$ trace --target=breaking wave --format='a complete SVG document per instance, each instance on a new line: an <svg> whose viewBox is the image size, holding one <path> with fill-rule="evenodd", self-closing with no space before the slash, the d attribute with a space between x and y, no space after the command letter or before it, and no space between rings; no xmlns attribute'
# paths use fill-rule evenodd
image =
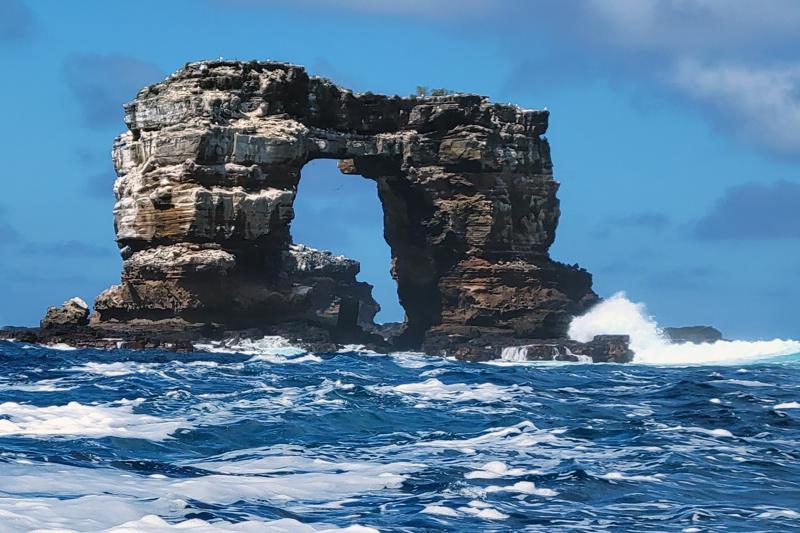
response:
<svg viewBox="0 0 800 533"><path fill-rule="evenodd" d="M744 363L800 353L800 341L777 339L760 341L722 340L711 343L694 344L690 343L675 343L668 340L654 318L648 314L644 304L630 301L623 292L618 292L591 309L584 315L574 318L569 329L570 338L583 342L590 341L595 335L606 334L622 334L629 335L631 340L631 348L635 353L634 363L665 365Z"/></svg>

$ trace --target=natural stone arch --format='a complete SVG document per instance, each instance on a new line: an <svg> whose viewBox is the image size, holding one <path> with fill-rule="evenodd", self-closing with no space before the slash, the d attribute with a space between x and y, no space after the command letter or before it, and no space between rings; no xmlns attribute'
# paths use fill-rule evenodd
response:
<svg viewBox="0 0 800 533"><path fill-rule="evenodd" d="M588 272L552 261L547 252L554 239L559 214L546 131L549 113L493 103L481 96L404 97L353 93L321 78L309 77L301 66L270 62L209 61L189 64L160 83L144 89L125 109L129 131L116 140L113 153L117 171L115 225L124 261L122 281L98 297L94 322L168 319L238 328L301 320L333 328L339 303L355 299L368 306L371 299L356 282L353 264L310 256L289 248L292 205L303 165L316 158L338 159L341 170L375 180L384 211L385 235L393 255L393 273L409 324L403 343L413 346L493 334L540 338L564 336L569 318L595 301ZM330 280L325 298L319 294L323 280Z"/></svg>

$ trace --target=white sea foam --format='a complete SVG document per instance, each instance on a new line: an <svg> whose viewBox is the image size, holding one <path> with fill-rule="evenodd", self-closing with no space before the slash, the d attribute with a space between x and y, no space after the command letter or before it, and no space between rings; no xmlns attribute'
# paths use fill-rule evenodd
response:
<svg viewBox="0 0 800 533"><path fill-rule="evenodd" d="M239 353L247 355L262 356L283 356L288 357L304 355L307 351L299 347L293 345L285 338L278 336L266 336L260 339L230 339L222 341L212 341L208 343L197 343L193 346L198 350L214 353Z"/></svg>
<svg viewBox="0 0 800 533"><path fill-rule="evenodd" d="M295 356L289 356L277 354L259 354L250 358L247 362L268 362L274 364L293 364L313 362L315 363L322 362L322 358L312 354L308 354Z"/></svg>
<svg viewBox="0 0 800 533"><path fill-rule="evenodd" d="M497 510L490 506L488 507L476 507L471 505L468 507L461 507L457 510L466 514L470 514L482 519L493 520L504 520L510 517L509 516Z"/></svg>
<svg viewBox="0 0 800 533"><path fill-rule="evenodd" d="M543 443L556 444L561 442L557 436L562 430L539 430L531 421L524 421L518 424L506 427L492 428L480 435L472 438L464 439L421 441L414 443L418 446L449 448L471 451L475 448L492 448L496 447L504 450L516 448L525 448Z"/></svg>
<svg viewBox="0 0 800 533"><path fill-rule="evenodd" d="M464 474L465 479L494 479L506 477L516 477L534 474L541 474L541 471L535 471L518 468L509 468L506 463L499 461L492 461L483 465L480 469L471 471Z"/></svg>
<svg viewBox="0 0 800 533"><path fill-rule="evenodd" d="M699 427L693 427L677 426L675 427L666 427L659 430L662 431L682 431L694 433L699 433L714 437L733 438L734 436L729 430L718 428L710 429Z"/></svg>
<svg viewBox="0 0 800 533"><path fill-rule="evenodd" d="M758 515L758 518L766 519L787 518L796 519L800 518L800 513L790 509L775 509L763 512Z"/></svg>
<svg viewBox="0 0 800 533"><path fill-rule="evenodd" d="M489 383L470 384L462 383L446 384L435 378L431 378L425 381L421 382L403 384L391 387L373 387L373 390L411 396L418 399L434 401L464 402L473 400L485 402L500 401L507 401L519 394L529 394L533 391L530 387L517 385L501 386Z"/></svg>
<svg viewBox="0 0 800 533"><path fill-rule="evenodd" d="M631 348L635 353L635 362L649 364L679 364L738 363L772 357L789 355L800 353L800 341L775 339L767 341L719 341L712 343L693 344L689 343L673 343L667 340L656 322L647 312L643 304L631 302L620 292L605 300L581 316L574 318L570 325L569 332L570 338L583 342L589 341L597 334L625 334L631 337Z"/></svg>
<svg viewBox="0 0 800 533"><path fill-rule="evenodd" d="M43 346L49 349L63 351L72 351L77 350L77 348L64 343L55 343L53 344L48 344Z"/></svg>
<svg viewBox="0 0 800 533"><path fill-rule="evenodd" d="M283 519L271 521L248 521L236 523L221 521L210 523L200 519L194 519L172 524L155 515L149 515L137 520L129 522L104 530L103 533L172 533L177 532L200 533L327 533L335 532L346 533L379 533L376 529L357 525L344 528L322 525L313 525L305 524L293 519Z"/></svg>
<svg viewBox="0 0 800 533"><path fill-rule="evenodd" d="M38 520L21 530L26 531L39 527L78 527L82 531L96 531L151 514L176 516L180 514L188 501L199 501L211 505L229 505L241 501L269 501L285 509L302 510L315 503L338 503L344 498L370 492L399 488L406 479L406 474L421 469L424 465L407 463L327 462L318 463L305 457L287 457L288 470L269 475L245 472L234 475L217 473L189 478L172 478L162 475L144 476L108 468L91 469L49 463L23 464L6 464L0 471L0 483L4 496L0 501L0 520L9 513L19 513ZM231 470L259 471L251 465L228 465ZM98 508L105 512L99 524L89 525ZM184 463L188 466L211 468L214 464ZM48 498L39 498L42 493L48 494ZM266 527L257 531L273 531Z"/></svg>
<svg viewBox="0 0 800 533"><path fill-rule="evenodd" d="M407 351L403 352L393 352L388 355L400 366L405 368L416 369L423 368L429 366L436 366L449 364L447 360L443 358L435 358L420 352L414 352Z"/></svg>
<svg viewBox="0 0 800 533"><path fill-rule="evenodd" d="M744 380L728 379L726 380L722 380L714 381L716 384L723 383L741 386L746 387L771 387L775 384L752 380Z"/></svg>
<svg viewBox="0 0 800 533"><path fill-rule="evenodd" d="M91 362L85 363L84 365L68 368L67 371L77 372L81 372L112 377L116 377L136 373L142 373L151 371L158 365L152 364L131 362L131 360L126 362L103 363Z"/></svg>
<svg viewBox="0 0 800 533"><path fill-rule="evenodd" d="M657 475L652 476L648 475L629 475L617 471L613 471L597 476L601 478L612 481L629 481L638 482L642 481L653 482L658 482L662 481L661 476Z"/></svg>
<svg viewBox="0 0 800 533"><path fill-rule="evenodd" d="M60 378L55 379L42 380L31 383L0 383L0 390L7 391L38 392L64 392L76 389L78 385L60 385L64 381Z"/></svg>
<svg viewBox="0 0 800 533"><path fill-rule="evenodd" d="M382 356L386 355L366 348L366 346L362 344L344 344L336 353L357 353L361 355L373 355Z"/></svg>
<svg viewBox="0 0 800 533"><path fill-rule="evenodd" d="M453 517L457 517L460 515L456 510L449 507L442 506L438 505L427 505L421 512L423 513L444 516Z"/></svg>
<svg viewBox="0 0 800 533"><path fill-rule="evenodd" d="M772 408L776 410L787 409L800 409L800 403L798 402L786 402L788 403L783 403L777 404Z"/></svg>
<svg viewBox="0 0 800 533"><path fill-rule="evenodd" d="M521 481L509 486L489 486L484 490L488 493L493 493L502 492L517 493L547 497L555 496L559 494L551 489L543 488L537 488L533 482Z"/></svg>
<svg viewBox="0 0 800 533"><path fill-rule="evenodd" d="M0 403L0 416L7 417L0 420L0 435L96 437L109 437L143 438L151 440L163 440L180 428L189 426L188 421L177 419L163 419L150 415L133 413L133 408L139 401L122 401L113 406L84 405L73 401L65 405L40 407L10 402Z"/></svg>
<svg viewBox="0 0 800 533"><path fill-rule="evenodd" d="M148 505L143 502L104 495L64 499L50 498L3 498L0 502L0 521L5 532L70 533L86 532L107 533L296 533L379 533L377 529L356 525L343 528L321 524L305 524L293 519L284 519L269 521L247 521L235 523L221 521L208 522L198 518L170 523L155 514L142 514ZM159 510L165 514L172 514L186 504L178 500L171 502L157 502L148 504L151 511Z"/></svg>

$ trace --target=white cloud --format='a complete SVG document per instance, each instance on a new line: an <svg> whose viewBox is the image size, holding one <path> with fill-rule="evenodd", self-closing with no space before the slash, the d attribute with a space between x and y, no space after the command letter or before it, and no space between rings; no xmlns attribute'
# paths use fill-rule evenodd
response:
<svg viewBox="0 0 800 533"><path fill-rule="evenodd" d="M742 53L757 52L788 41L797 42L800 23L800 2L791 0L583 0L580 15L596 23L583 26L591 30L594 38L613 45L630 47L622 53L634 53L644 51L658 51L670 55L691 52L700 56L727 51Z"/></svg>
<svg viewBox="0 0 800 533"><path fill-rule="evenodd" d="M574 82L595 76L618 80L625 78L657 85L700 104L703 113L736 136L753 142L756 147L786 155L800 157L800 105L797 51L800 47L800 0L369 0L280 0L311 9L347 10L369 14L417 19L441 23L464 38L484 40L516 63L507 86L530 90L530 75L540 77L544 71L551 82L565 79ZM268 0L225 0L242 4L269 6ZM785 66L774 66L783 60Z"/></svg>
<svg viewBox="0 0 800 533"><path fill-rule="evenodd" d="M714 111L724 122L735 136L753 141L773 151L786 155L800 154L800 64L793 64L777 67L758 67L730 64L706 65L690 59L676 63L669 80L681 92Z"/></svg>

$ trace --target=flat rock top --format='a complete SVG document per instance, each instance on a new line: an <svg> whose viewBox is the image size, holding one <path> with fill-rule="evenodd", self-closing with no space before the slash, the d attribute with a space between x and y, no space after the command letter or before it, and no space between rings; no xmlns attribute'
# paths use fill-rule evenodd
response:
<svg viewBox="0 0 800 533"><path fill-rule="evenodd" d="M126 105L126 121L131 129L150 129L178 123L188 116L209 115L213 119L221 119L227 112L232 117L258 111L260 116L283 115L298 119L311 126L364 133L385 133L406 129L445 129L447 125L472 124L507 131L513 124L512 133L543 134L547 128L549 111L524 109L513 104L493 103L487 97L477 94L457 93L440 96L406 96L375 94L371 92L357 93L337 85L325 78L309 76L304 67L287 63L268 61L235 61L220 60L189 63L162 81L140 91L135 101ZM144 103L151 101L155 104L159 101L181 101L186 113L174 113L173 120L150 122L154 109ZM137 106L149 109L144 114Z"/></svg>

